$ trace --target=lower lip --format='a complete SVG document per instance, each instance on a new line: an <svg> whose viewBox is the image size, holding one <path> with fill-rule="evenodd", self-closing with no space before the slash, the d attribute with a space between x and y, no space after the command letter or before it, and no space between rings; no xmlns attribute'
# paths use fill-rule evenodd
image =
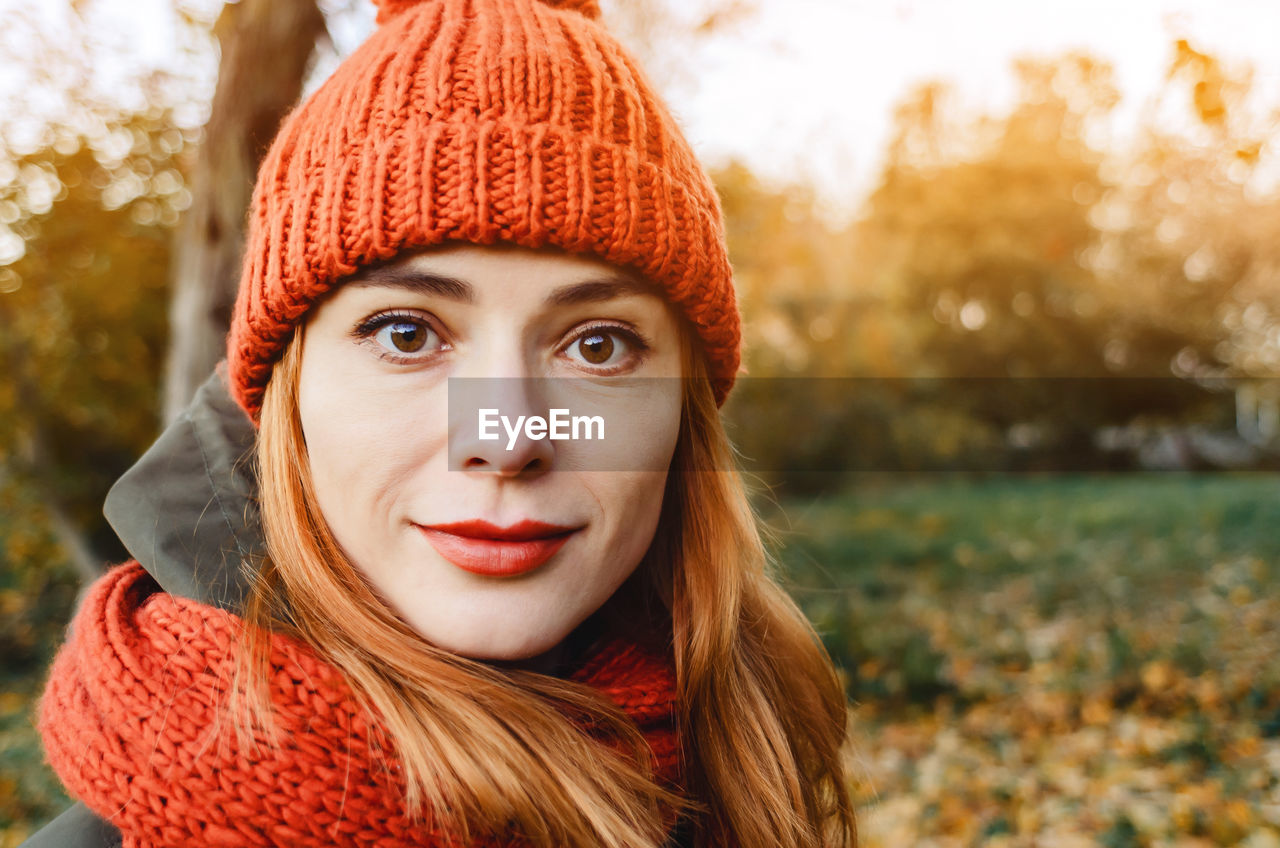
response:
<svg viewBox="0 0 1280 848"><path fill-rule="evenodd" d="M576 531L555 537L518 541L506 541L465 537L441 531L419 527L428 541L442 557L465 571L484 576L499 577L517 576L534 570L551 558Z"/></svg>

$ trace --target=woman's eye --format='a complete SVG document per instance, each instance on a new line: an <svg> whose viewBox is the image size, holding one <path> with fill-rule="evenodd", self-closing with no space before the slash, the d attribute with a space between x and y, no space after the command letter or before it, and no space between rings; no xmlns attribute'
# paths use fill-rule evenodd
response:
<svg viewBox="0 0 1280 848"><path fill-rule="evenodd" d="M643 350L644 346L634 334L618 329L594 328L576 338L567 349L571 357L585 364L598 368L620 365L631 355L635 355Z"/></svg>
<svg viewBox="0 0 1280 848"><path fill-rule="evenodd" d="M397 355L427 353L441 346L437 333L424 321L420 319L396 316L386 319L376 326L370 334L379 347L388 354Z"/></svg>

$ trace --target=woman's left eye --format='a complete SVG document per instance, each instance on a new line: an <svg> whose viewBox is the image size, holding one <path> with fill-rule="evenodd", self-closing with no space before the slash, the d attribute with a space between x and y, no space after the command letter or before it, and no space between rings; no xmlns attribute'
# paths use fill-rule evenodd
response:
<svg viewBox="0 0 1280 848"><path fill-rule="evenodd" d="M628 359L638 356L647 348L644 342L633 332L616 327L594 327L576 337L566 349L567 353L577 361L594 369L607 369L625 364Z"/></svg>

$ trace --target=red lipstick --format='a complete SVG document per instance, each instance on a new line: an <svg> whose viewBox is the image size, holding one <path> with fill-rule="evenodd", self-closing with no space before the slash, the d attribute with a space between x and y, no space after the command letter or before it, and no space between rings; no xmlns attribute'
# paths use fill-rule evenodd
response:
<svg viewBox="0 0 1280 848"><path fill-rule="evenodd" d="M431 525L417 525L429 542L442 557L466 571L485 576L504 577L524 574L540 566L550 559L579 527L570 527L529 520L524 520L505 528L482 520L470 520L455 523Z"/></svg>

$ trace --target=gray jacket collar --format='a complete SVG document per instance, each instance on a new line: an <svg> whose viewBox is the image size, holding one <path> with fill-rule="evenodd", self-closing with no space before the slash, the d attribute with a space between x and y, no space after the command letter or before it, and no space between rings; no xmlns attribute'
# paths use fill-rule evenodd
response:
<svg viewBox="0 0 1280 848"><path fill-rule="evenodd" d="M124 545L166 591L236 612L240 610L254 561L265 550L258 514L253 458L256 429L228 392L224 364L198 390L192 402L131 469L114 484L105 501L104 514Z"/></svg>

